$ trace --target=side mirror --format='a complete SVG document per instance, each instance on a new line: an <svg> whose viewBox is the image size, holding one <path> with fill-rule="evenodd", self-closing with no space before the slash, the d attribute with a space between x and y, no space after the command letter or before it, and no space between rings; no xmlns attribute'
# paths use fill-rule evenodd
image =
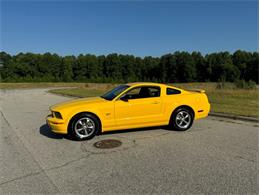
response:
<svg viewBox="0 0 260 195"><path fill-rule="evenodd" d="M128 102L128 98L126 94L124 94L124 95L120 97L120 101L121 100L125 102Z"/></svg>

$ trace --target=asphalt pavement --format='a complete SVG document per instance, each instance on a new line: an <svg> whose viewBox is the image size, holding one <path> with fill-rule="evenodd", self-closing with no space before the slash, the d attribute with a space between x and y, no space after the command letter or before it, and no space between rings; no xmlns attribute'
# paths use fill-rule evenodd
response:
<svg viewBox="0 0 260 195"><path fill-rule="evenodd" d="M45 124L45 116L49 113L48 107L53 104L70 99L68 98L47 93L47 89L25 89L21 90L0 90L0 125L1 129L0 144L0 194L8 193L17 194L53 193L112 194L258 194L258 123L212 117L201 120L195 121L192 128L185 132L172 131L162 128L153 128L123 131L100 135L91 140L82 142L74 141L65 136L53 134ZM101 149L93 147L93 143L105 139L115 139L122 142L121 146L111 149Z"/></svg>

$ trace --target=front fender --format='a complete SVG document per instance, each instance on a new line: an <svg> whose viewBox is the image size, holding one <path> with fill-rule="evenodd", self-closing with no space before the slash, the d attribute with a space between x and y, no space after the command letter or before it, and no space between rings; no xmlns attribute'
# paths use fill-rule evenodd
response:
<svg viewBox="0 0 260 195"><path fill-rule="evenodd" d="M97 116L99 119L102 125L102 116L99 110L96 108L88 105L87 107L81 106L68 109L68 108L58 111L61 113L64 123L64 124L68 129L68 126L70 122L70 121L73 117L74 116L80 113L82 113L86 112L91 113Z"/></svg>

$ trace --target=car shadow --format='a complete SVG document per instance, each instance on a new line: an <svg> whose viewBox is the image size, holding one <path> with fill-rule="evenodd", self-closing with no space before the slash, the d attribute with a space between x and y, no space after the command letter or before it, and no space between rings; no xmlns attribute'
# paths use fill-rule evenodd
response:
<svg viewBox="0 0 260 195"><path fill-rule="evenodd" d="M49 138L56 139L63 139L64 137L65 136L61 134L57 134L51 131L51 129L47 126L49 125L45 124L41 126L39 130L40 134Z"/></svg>
<svg viewBox="0 0 260 195"><path fill-rule="evenodd" d="M170 131L174 131L169 128L170 127L164 126L155 126L153 127L138 128L130 129L116 130L112 131L114 130L110 131L97 134L100 135L107 135L112 134L127 133L142 131L151 131L161 129L161 130Z"/></svg>
<svg viewBox="0 0 260 195"><path fill-rule="evenodd" d="M173 130L166 126L157 126L153 127L139 128L131 129L117 130L106 132L98 133L97 136L108 135L118 134L127 133L142 131L151 131L160 129L162 130L169 131L173 131ZM39 130L40 134L49 138L54 139L66 139L74 141L76 141L68 135L57 134L51 131L50 127L47 125L45 124L41 126Z"/></svg>

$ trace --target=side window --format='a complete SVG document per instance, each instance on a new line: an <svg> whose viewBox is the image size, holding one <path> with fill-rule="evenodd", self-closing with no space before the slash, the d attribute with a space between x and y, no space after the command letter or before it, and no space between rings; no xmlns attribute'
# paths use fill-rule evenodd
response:
<svg viewBox="0 0 260 195"><path fill-rule="evenodd" d="M150 97L160 97L160 88L158 87L149 87L150 93Z"/></svg>
<svg viewBox="0 0 260 195"><path fill-rule="evenodd" d="M181 94L181 91L176 89L171 88L167 88L166 94L168 95L172 95Z"/></svg>
<svg viewBox="0 0 260 195"><path fill-rule="evenodd" d="M139 94L141 89L141 87L137 87L137 88L132 89L126 93L125 97L128 99L135 99L139 98Z"/></svg>
<svg viewBox="0 0 260 195"><path fill-rule="evenodd" d="M152 87L147 86L143 87L138 87L131 90L126 93L125 97L128 99L134 99L147 98L156 97L160 97L160 87Z"/></svg>

